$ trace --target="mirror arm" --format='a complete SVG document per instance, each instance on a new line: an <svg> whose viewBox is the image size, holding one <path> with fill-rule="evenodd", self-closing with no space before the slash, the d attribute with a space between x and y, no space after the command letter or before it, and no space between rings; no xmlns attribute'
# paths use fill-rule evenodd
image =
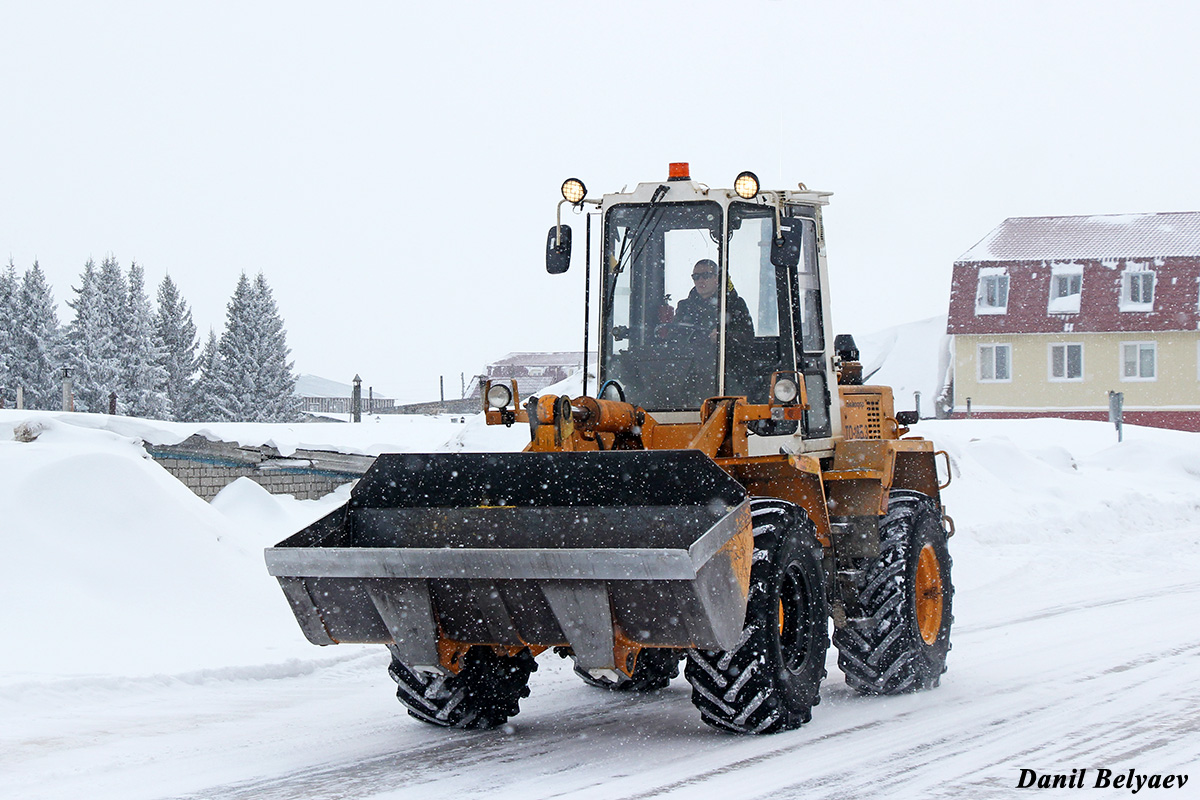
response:
<svg viewBox="0 0 1200 800"><path fill-rule="evenodd" d="M564 198L558 202L556 210L556 247L561 246L562 241L561 234L561 209L564 203L569 202Z"/></svg>
<svg viewBox="0 0 1200 800"><path fill-rule="evenodd" d="M561 207L565 204L570 202L564 198L558 202L556 209L556 246L561 246ZM574 208L580 209L586 204L601 205L602 201L585 198L577 204L573 204Z"/></svg>
<svg viewBox="0 0 1200 800"><path fill-rule="evenodd" d="M762 192L761 195L774 209L774 239L782 245L783 237L781 232L782 198L780 194L775 192Z"/></svg>

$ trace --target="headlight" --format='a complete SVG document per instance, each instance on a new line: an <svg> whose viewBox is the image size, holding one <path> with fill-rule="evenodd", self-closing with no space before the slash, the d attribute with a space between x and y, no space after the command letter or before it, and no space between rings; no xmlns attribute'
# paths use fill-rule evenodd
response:
<svg viewBox="0 0 1200 800"><path fill-rule="evenodd" d="M737 176L734 185L734 191L741 197L748 200L754 198L759 192L759 181L757 177L753 172L748 171L744 171Z"/></svg>
<svg viewBox="0 0 1200 800"><path fill-rule="evenodd" d="M798 388L797 384L793 379L781 377L775 381L773 393L775 398L779 403L788 404L794 402L798 395Z"/></svg>
<svg viewBox="0 0 1200 800"><path fill-rule="evenodd" d="M508 407L512 401L512 392L510 388L503 384L492 384L487 392L487 400L489 407L498 410L502 410Z"/></svg>
<svg viewBox="0 0 1200 800"><path fill-rule="evenodd" d="M586 196L586 188L584 184L581 180L574 178L570 178L563 182L561 189L564 199L574 205L580 204Z"/></svg>

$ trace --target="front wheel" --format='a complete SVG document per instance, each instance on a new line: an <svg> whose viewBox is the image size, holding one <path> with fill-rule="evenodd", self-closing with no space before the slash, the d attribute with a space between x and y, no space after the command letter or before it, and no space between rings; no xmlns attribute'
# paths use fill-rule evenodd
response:
<svg viewBox="0 0 1200 800"><path fill-rule="evenodd" d="M829 642L821 548L812 522L802 508L780 500L758 499L752 501L754 548L745 624L739 642L729 651L689 651L685 675L693 688L692 699L706 723L718 729L739 733L769 733L796 728L811 719L811 709L819 702L819 686L825 675L825 658Z"/></svg>
<svg viewBox="0 0 1200 800"><path fill-rule="evenodd" d="M497 727L519 712L519 699L529 695L527 684L531 673L537 669L537 664L529 650L525 649L513 656L501 655L488 646L474 646L462 657L463 666L457 674L440 674L410 669L394 655L389 673L398 686L397 695L413 717L437 726L471 729L485 729Z"/></svg>
<svg viewBox="0 0 1200 800"><path fill-rule="evenodd" d="M936 687L946 667L952 621L951 559L936 503L929 497L914 491L898 490L891 493L887 514L880 521L880 555L863 564L859 600L864 617L836 631L833 640L839 651L839 663L848 685L865 695L892 695Z"/></svg>

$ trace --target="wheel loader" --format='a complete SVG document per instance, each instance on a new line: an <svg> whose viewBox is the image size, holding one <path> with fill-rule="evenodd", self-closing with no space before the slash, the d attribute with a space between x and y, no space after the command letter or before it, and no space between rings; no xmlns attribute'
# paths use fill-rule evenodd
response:
<svg viewBox="0 0 1200 800"><path fill-rule="evenodd" d="M945 669L952 618L951 561L946 544L954 528L940 500L950 473L929 441L908 434L919 413L895 410L891 388L865 385L854 339L832 334L822 213L830 194L806 189L765 191L750 171L737 176L733 189L714 189L691 179L687 164L671 164L666 179L592 199L581 180L567 180L546 243L547 272L564 273L571 263L572 230L560 221L564 204L585 216L586 325L598 331L596 392L590 393L585 369L581 396L520 396L517 380L491 380L482 387L482 404L488 424L528 426L530 442L521 453L382 454L354 488L347 503L264 554L305 635L312 643L376 642L389 648L399 698L412 716L436 726L494 728L517 714L539 655L548 650L567 658L583 681L602 690L635 692L661 689L683 670L703 722L723 731L760 734L793 729L808 721L819 697L831 638L848 685L864 695L890 695L935 687ZM598 294L598 320L589 318L593 283Z"/></svg>

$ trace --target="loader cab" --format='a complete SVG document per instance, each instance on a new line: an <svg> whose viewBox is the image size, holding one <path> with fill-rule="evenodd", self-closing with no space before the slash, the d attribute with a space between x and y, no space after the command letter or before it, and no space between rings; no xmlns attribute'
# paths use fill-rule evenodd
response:
<svg viewBox="0 0 1200 800"><path fill-rule="evenodd" d="M830 419L830 375L819 255L820 197L815 203L744 200L732 192L711 191L690 181L664 184L642 184L632 193L605 196L603 203L603 262L600 359L601 381L618 380L629 400L655 413L656 419L684 421L694 416L706 398L717 396L745 396L753 403L767 403L773 373L793 370L803 375L809 403L803 421L763 421L755 432L762 436L801 434L805 439L828 438L836 423ZM779 266L772 262L772 240L777 238L777 224L799 245L798 264ZM698 263L718 265L716 295L703 297L706 287L692 278Z"/></svg>

